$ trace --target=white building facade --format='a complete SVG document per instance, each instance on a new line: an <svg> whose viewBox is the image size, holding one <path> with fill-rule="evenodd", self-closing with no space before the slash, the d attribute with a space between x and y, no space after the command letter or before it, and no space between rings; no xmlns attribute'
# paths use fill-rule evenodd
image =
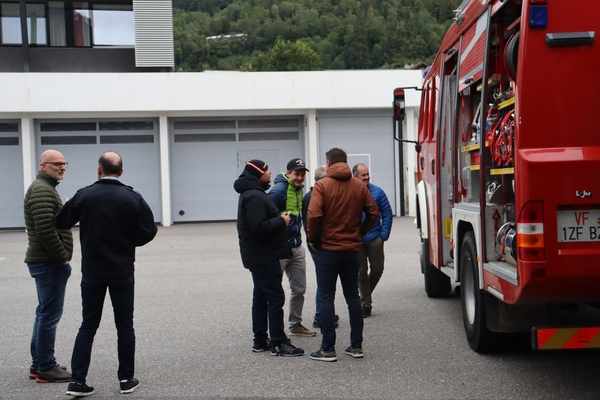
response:
<svg viewBox="0 0 600 400"><path fill-rule="evenodd" d="M157 222L167 226L177 222L232 220L236 218L238 196L231 186L248 160L258 158L267 162L274 174L284 170L288 161L296 157L304 158L311 173L307 175L306 190L312 185L312 171L325 161L325 152L333 147L340 147L348 153L350 166L359 161L370 166L372 182L385 190L396 214L416 215L414 196L416 156L413 146L402 145L393 139L392 114L393 89L397 87L421 87L422 71L392 70L368 71L279 72L129 73L0 73L0 157L5 163L0 172L0 228L18 228L24 226L22 211L23 194L37 174L39 156L46 148L59 150L70 164L58 189L62 197L72 197L76 190L95 182L97 160L102 151L117 151L125 160L122 181L141 193L152 208ZM420 91L407 91L406 103L405 138L414 140L416 134Z"/></svg>

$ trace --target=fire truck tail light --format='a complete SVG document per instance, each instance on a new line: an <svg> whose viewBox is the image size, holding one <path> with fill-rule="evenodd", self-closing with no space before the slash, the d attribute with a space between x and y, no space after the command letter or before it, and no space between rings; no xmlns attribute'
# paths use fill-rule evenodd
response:
<svg viewBox="0 0 600 400"><path fill-rule="evenodd" d="M543 223L522 223L520 224L519 224L517 229L517 233L522 234L534 236L541 234L542 238L543 237L544 229Z"/></svg>
<svg viewBox="0 0 600 400"><path fill-rule="evenodd" d="M532 201L526 203L521 210L517 223L517 240L518 256L521 261L541 261L545 260L544 237L544 226L543 201Z"/></svg>
<svg viewBox="0 0 600 400"><path fill-rule="evenodd" d="M543 246L544 242L544 234L520 234L518 237L518 247L529 248L538 248Z"/></svg>
<svg viewBox="0 0 600 400"><path fill-rule="evenodd" d="M543 233L543 224L544 220L543 213L543 201L530 201L525 204L521 210L518 219L517 223L534 224L541 224L542 231Z"/></svg>
<svg viewBox="0 0 600 400"><path fill-rule="evenodd" d="M548 7L544 1L542 5L541 2L531 0L530 12L529 19L529 23L530 27L535 28L545 28L548 24Z"/></svg>

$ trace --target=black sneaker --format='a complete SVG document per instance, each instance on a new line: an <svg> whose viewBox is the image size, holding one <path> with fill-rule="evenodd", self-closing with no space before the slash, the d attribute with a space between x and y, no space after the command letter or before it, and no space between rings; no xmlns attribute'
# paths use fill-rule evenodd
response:
<svg viewBox="0 0 600 400"><path fill-rule="evenodd" d="M327 352L323 351L322 347L318 350L310 354L310 358L314 360L320 361L333 362L337 361L337 356L335 350L334 350Z"/></svg>
<svg viewBox="0 0 600 400"><path fill-rule="evenodd" d="M79 397L83 397L92 395L94 392L94 388L83 383L74 382L70 382L66 394L67 395Z"/></svg>
<svg viewBox="0 0 600 400"><path fill-rule="evenodd" d="M252 349L253 352L258 353L264 352L270 349L271 347L271 343L269 339L268 338L265 342L255 341L254 342Z"/></svg>
<svg viewBox="0 0 600 400"><path fill-rule="evenodd" d="M292 345L289 341L285 341L278 345L272 345L271 350L271 356L278 356L295 357L304 355L304 350L296 347Z"/></svg>
<svg viewBox="0 0 600 400"><path fill-rule="evenodd" d="M364 307L362 308L363 312L363 317L366 318L370 316L371 314L371 308L367 307Z"/></svg>
<svg viewBox="0 0 600 400"><path fill-rule="evenodd" d="M345 354L346 354L354 358L363 358L364 356L362 349L363 348L353 348L350 346L345 349Z"/></svg>
<svg viewBox="0 0 600 400"><path fill-rule="evenodd" d="M132 379L120 381L120 393L122 394L126 394L131 393L137 389L139 387L140 383L138 379L136 378L132 378Z"/></svg>

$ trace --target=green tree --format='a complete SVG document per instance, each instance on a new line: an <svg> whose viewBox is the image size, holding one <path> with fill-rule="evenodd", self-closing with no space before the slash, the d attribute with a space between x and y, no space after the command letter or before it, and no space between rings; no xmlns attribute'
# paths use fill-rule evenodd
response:
<svg viewBox="0 0 600 400"><path fill-rule="evenodd" d="M305 42L298 40L295 42L286 41L279 39L271 50L268 55L262 54L252 58L251 66L247 70L254 71L312 71L321 69L321 61L317 52L308 46Z"/></svg>
<svg viewBox="0 0 600 400"><path fill-rule="evenodd" d="M444 34L452 22L454 11L463 0L173 0L176 70L187 71L201 71L207 69L295 70L304 69L337 69L402 68L406 63L430 62L434 59ZM224 36L218 39L206 38L220 35ZM298 40L305 45L298 45Z"/></svg>

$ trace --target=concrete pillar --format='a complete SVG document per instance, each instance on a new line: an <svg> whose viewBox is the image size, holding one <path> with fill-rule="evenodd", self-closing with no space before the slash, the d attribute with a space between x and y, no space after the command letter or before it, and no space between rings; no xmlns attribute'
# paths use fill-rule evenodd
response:
<svg viewBox="0 0 600 400"><path fill-rule="evenodd" d="M304 136L306 157L305 161L310 172L307 176L305 182L305 187L309 188L314 185L313 172L318 166L318 132L317 134L318 127L317 118L315 109L310 109L305 115L305 132Z"/></svg>
<svg viewBox="0 0 600 400"><path fill-rule="evenodd" d="M162 213L162 226L172 226L171 197L170 170L170 157L169 138L168 119L166 113L160 113L159 118L159 140L160 162L161 197Z"/></svg>
<svg viewBox="0 0 600 400"><path fill-rule="evenodd" d="M34 120L26 114L23 114L20 121L21 128L22 150L24 193L26 192L29 186L33 181L37 175L39 164L36 155L35 128Z"/></svg>

